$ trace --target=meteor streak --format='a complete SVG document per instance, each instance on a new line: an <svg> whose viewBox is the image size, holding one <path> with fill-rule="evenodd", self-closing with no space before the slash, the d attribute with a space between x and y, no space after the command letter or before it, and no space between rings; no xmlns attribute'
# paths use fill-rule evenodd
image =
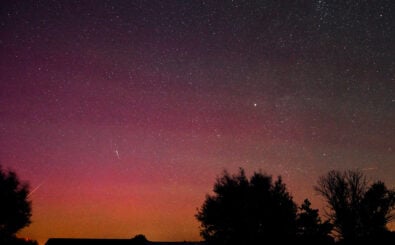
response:
<svg viewBox="0 0 395 245"><path fill-rule="evenodd" d="M117 149L114 151L118 159L120 160L120 158L118 150Z"/></svg>
<svg viewBox="0 0 395 245"><path fill-rule="evenodd" d="M371 171L378 170L378 167L366 167L368 168L363 168L360 170L365 171Z"/></svg>
<svg viewBox="0 0 395 245"><path fill-rule="evenodd" d="M44 183L45 182L41 182L38 186L31 191L27 196L28 198L30 196L40 188Z"/></svg>

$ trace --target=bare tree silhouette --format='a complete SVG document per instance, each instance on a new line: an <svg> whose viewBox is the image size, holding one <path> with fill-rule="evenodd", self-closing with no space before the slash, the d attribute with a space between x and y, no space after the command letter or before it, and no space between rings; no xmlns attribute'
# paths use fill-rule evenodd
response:
<svg viewBox="0 0 395 245"><path fill-rule="evenodd" d="M328 214L330 219L333 224L339 238L345 243L352 244L360 241L375 240L385 238L389 232L386 226L392 217L391 212L395 207L395 192L387 189L383 182L378 182L374 183L369 187L365 176L359 171L353 171L349 170L344 172L336 171L331 171L319 178L318 183L315 189L318 193L322 195L328 204L329 210Z"/></svg>

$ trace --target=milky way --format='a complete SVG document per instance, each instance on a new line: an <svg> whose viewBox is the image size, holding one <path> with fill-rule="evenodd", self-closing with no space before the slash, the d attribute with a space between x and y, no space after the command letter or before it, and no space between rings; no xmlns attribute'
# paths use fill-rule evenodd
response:
<svg viewBox="0 0 395 245"><path fill-rule="evenodd" d="M315 207L323 208L322 200L314 193L313 186L319 176L332 169L361 169L372 180L381 179L390 187L395 187L395 94L395 5L393 1L241 1L214 2L208 1L93 1L1 1L0 70L0 161L4 167L14 169L23 180L29 181L32 192L29 197L33 203L33 223L19 234L44 242L50 237L87 237L128 238L141 233L151 240L199 240L199 229L194 214L212 188L216 177L225 169L235 173L239 167L245 168L248 174L259 170L274 175L281 175L298 204L307 196Z"/></svg>

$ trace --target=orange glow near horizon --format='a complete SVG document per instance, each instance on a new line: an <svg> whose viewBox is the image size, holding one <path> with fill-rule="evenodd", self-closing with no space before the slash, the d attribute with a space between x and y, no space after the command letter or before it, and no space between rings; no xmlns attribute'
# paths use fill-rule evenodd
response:
<svg viewBox="0 0 395 245"><path fill-rule="evenodd" d="M33 224L19 235L33 237L42 243L51 237L98 238L130 238L138 234L145 234L148 239L160 241L200 240L198 232L198 224L193 215L196 209L193 203L202 202L203 197L188 193L187 188L171 187L166 189L159 185L147 186L142 185L129 188L120 187L123 191L116 191L112 188L102 188L103 194L97 194L89 192L88 187L80 192L52 196L54 193L45 193L45 189L33 198ZM43 195L51 195L51 199ZM180 194L181 198L177 198Z"/></svg>
<svg viewBox="0 0 395 245"><path fill-rule="evenodd" d="M201 240L198 223L194 215L212 189L217 176L225 169L234 174L242 166L248 175L260 170L274 177L281 175L296 203L300 204L307 197L323 216L324 204L313 188L318 178L330 170L361 169L372 180L383 180L390 189L395 187L395 139L394 60L393 19L395 11L388 2L361 1L354 5L348 1L65 1L2 1L0 15L0 164L15 171L21 179L30 183L33 208L32 224L17 235L39 240L42 245L50 237L128 238L143 233L149 240L164 241Z"/></svg>
<svg viewBox="0 0 395 245"><path fill-rule="evenodd" d="M63 237L76 238L131 238L138 234L143 234L149 239L155 241L197 241L202 239L199 235L199 224L195 219L194 215L203 202L206 194L211 192L216 176L220 175L222 170L212 173L211 180L204 181L200 180L199 175L192 175L188 180L189 184L170 183L159 178L155 182L151 180L143 183L131 179L129 185L126 179L110 177L117 171L113 169L102 172L110 178L98 182L84 178L73 184L57 178L45 180L44 184L31 197L33 204L33 210L32 225L19 233L20 237L29 237L44 244L49 237L59 238ZM313 206L320 208L321 214L324 206L320 197L313 195L311 183L306 181L306 174L296 175L285 171L284 180L298 205L307 197L313 202ZM285 170L280 165L273 177ZM257 170L247 169L247 175ZM234 167L228 171L236 172L238 167ZM393 224L389 224L390 229L393 229Z"/></svg>

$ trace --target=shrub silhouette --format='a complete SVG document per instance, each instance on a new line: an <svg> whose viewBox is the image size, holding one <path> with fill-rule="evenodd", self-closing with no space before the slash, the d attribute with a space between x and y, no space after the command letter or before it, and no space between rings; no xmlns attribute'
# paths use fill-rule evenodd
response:
<svg viewBox="0 0 395 245"><path fill-rule="evenodd" d="M342 172L336 171L331 171L319 178L318 184L315 188L318 193L322 195L328 204L330 209L328 214L338 236L344 244L354 244L363 241L377 241L393 237L389 232L386 226L388 222L392 219L391 211L395 208L395 192L387 189L383 182L376 182L369 186L364 175L359 171L349 171Z"/></svg>
<svg viewBox="0 0 395 245"><path fill-rule="evenodd" d="M138 245L144 245L149 243L149 242L146 237L146 236L142 234L139 234L135 236L131 239L133 242L133 244Z"/></svg>
<svg viewBox="0 0 395 245"><path fill-rule="evenodd" d="M16 239L15 234L21 229L27 226L32 222L30 220L31 216L31 203L28 199L28 194L29 192L28 185L20 182L16 174L11 171L4 171L0 165L0 244L22 244L23 240Z"/></svg>
<svg viewBox="0 0 395 245"><path fill-rule="evenodd" d="M255 172L250 179L246 178L243 168L237 174L232 176L226 171L216 181L213 195L207 195L205 201L202 206L198 211L196 215L197 220L201 222L201 236L210 244L221 244L225 245L230 244L260 244L270 242L274 242L278 243L292 241L296 236L296 218L297 208L280 176L274 183L271 176L264 174Z"/></svg>

